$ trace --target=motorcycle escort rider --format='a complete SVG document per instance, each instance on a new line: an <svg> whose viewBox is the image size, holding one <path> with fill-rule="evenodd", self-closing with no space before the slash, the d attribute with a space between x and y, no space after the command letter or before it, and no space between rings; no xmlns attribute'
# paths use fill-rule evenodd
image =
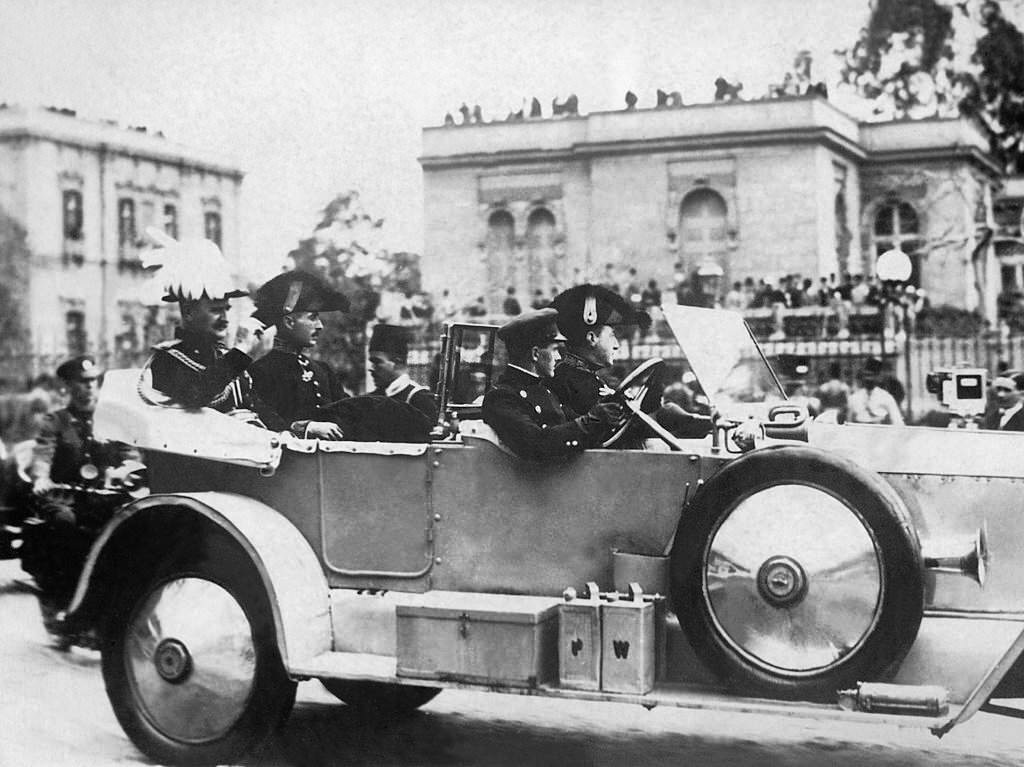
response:
<svg viewBox="0 0 1024 767"><path fill-rule="evenodd" d="M79 356L64 362L55 372L69 391L68 405L43 417L35 443L29 472L34 496L32 521L26 519L24 541L21 552L22 568L33 576L40 591L39 599L45 627L58 638L58 646L67 649L73 637L64 636L58 614L68 606L91 544L118 507L130 499L129 490L137 488L143 467L139 451L123 443L99 441L93 434L93 420L102 374L94 359L89 356Z"/></svg>

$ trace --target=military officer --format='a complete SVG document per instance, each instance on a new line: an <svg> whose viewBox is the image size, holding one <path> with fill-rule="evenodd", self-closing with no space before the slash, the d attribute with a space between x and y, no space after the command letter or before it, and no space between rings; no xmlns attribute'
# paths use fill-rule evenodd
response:
<svg viewBox="0 0 1024 767"><path fill-rule="evenodd" d="M406 328L392 325L378 324L373 329L368 349L371 376L376 387L372 394L386 396L412 406L426 417L430 424L436 423L438 414L436 400L430 389L413 381L408 374L408 332Z"/></svg>
<svg viewBox="0 0 1024 767"><path fill-rule="evenodd" d="M288 428L288 423L254 395L248 369L253 361L252 354L258 346L263 327L256 318L239 323L232 345L228 348L230 299L247 296L247 292L234 287L225 261L217 245L208 240L178 242L160 233L163 266L161 272L165 290L164 301L176 302L180 305L181 323L175 339L157 345L149 362L154 388L168 395L175 402L190 408L210 407L221 412L232 413L276 431Z"/></svg>
<svg viewBox="0 0 1024 767"><path fill-rule="evenodd" d="M260 287L255 294L256 311L252 315L261 322L276 328L272 350L252 365L250 372L257 395L289 424L291 432L302 437L334 440L344 438L343 430L330 412L330 405L348 396L335 372L325 363L310 358L304 353L315 345L323 329L320 313L334 311L347 311L349 304L348 299L317 276L303 271L291 271L276 276Z"/></svg>
<svg viewBox="0 0 1024 767"><path fill-rule="evenodd" d="M499 328L498 337L505 342L508 355L508 365L494 387L485 394L482 409L483 419L506 445L520 457L536 460L575 453L589 447L599 446L620 422L623 416L623 408L619 403L600 402L594 405L582 416L565 407L544 382L553 375L560 356L557 346L564 338L558 331L556 324L557 310L547 308L523 313Z"/></svg>

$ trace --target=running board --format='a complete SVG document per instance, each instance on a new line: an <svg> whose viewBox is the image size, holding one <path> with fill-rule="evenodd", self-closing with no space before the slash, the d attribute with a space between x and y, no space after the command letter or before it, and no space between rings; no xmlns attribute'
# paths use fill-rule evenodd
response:
<svg viewBox="0 0 1024 767"><path fill-rule="evenodd" d="M544 684L534 687L517 687L494 683L474 683L443 679L423 679L397 676L396 657L361 653L327 652L291 669L291 676L298 680L335 678L373 681L391 684L425 686L602 702L632 703L651 709L661 706L695 710L713 710L731 713L751 713L807 719L880 724L945 731L954 723L964 706L950 705L948 713L938 717L868 713L842 709L838 705L739 697L714 687L676 683L658 683L647 695L564 689L556 685Z"/></svg>

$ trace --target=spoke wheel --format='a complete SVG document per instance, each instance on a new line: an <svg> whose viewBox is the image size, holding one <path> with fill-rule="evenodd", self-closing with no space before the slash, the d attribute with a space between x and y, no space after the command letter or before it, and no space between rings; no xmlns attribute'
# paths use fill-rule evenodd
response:
<svg viewBox="0 0 1024 767"><path fill-rule="evenodd" d="M209 764L234 760L255 746L286 717L294 700L295 684L286 676L276 647L267 599L248 559L229 546L219 550L219 562L200 560L171 565L154 574L142 587L124 595L116 615L126 616L122 624L109 626L103 649L103 670L109 698L122 727L140 749L157 761L175 764Z"/></svg>
<svg viewBox="0 0 1024 767"><path fill-rule="evenodd" d="M784 447L758 450L734 461L709 481L681 519L672 561L672 600L694 650L735 690L748 694L834 702L836 690L859 681L882 679L895 670L915 638L923 610L923 586L920 553L901 501L882 479L849 463L812 448Z"/></svg>
<svg viewBox="0 0 1024 767"><path fill-rule="evenodd" d="M322 679L322 683L329 692L348 705L375 716L396 716L410 713L432 700L441 692L441 688L421 686L392 684L377 682L356 680Z"/></svg>

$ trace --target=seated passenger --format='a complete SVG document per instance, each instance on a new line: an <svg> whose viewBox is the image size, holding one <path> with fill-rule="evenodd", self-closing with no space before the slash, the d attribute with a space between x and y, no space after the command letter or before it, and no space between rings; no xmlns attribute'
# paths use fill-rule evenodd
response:
<svg viewBox="0 0 1024 767"><path fill-rule="evenodd" d="M239 324L232 347L226 346L229 330L228 312L231 298L247 296L247 292L233 287L227 266L217 245L209 240L179 243L161 233L163 265L160 274L166 293L162 300L180 303L181 325L175 339L157 345L148 363L151 370L153 387L169 396L172 402L191 408L208 407L234 415L276 431L287 429L289 424L256 396L247 370L253 361L250 355L258 346L262 326L254 319Z"/></svg>
<svg viewBox="0 0 1024 767"><path fill-rule="evenodd" d="M377 388L371 394L385 396L406 403L421 412L432 426L437 422L438 412L435 397L428 388L413 381L408 374L408 330L403 327L378 323L373 329L368 350L371 376Z"/></svg>
<svg viewBox="0 0 1024 767"><path fill-rule="evenodd" d="M343 431L331 409L336 402L348 396L335 372L325 363L308 357L304 353L316 344L323 327L319 313L331 311L347 311L349 304L347 298L315 275L300 271L291 271L276 276L257 289L255 299L256 311L252 314L258 321L276 328L272 350L253 364L250 370L256 394L287 422L292 433L300 437L334 440L344 439Z"/></svg>
<svg viewBox="0 0 1024 767"><path fill-rule="evenodd" d="M498 337L505 342L508 355L508 365L494 387L485 394L483 401L483 419L495 432L503 443L520 457L536 460L575 453L589 447L598 447L610 436L623 417L623 408L619 403L597 402L582 417L565 407L545 383L554 373L555 366L561 357L556 346L563 339L556 327L557 312L553 307L524 313L509 321L498 330Z"/></svg>

